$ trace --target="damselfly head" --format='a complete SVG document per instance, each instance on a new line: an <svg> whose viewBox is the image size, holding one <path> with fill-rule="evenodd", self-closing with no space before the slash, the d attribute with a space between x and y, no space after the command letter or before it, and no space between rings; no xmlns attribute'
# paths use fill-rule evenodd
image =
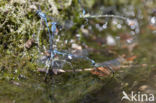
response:
<svg viewBox="0 0 156 103"><path fill-rule="evenodd" d="M38 15L40 15L41 11L42 10L37 10L36 13Z"/></svg>
<svg viewBox="0 0 156 103"><path fill-rule="evenodd" d="M37 15L40 11L41 13L41 10L37 10L36 13Z"/></svg>
<svg viewBox="0 0 156 103"><path fill-rule="evenodd" d="M41 18L45 19L46 18L46 14L44 14L41 10L37 10L36 12L38 16L39 15Z"/></svg>
<svg viewBox="0 0 156 103"><path fill-rule="evenodd" d="M53 25L54 25L58 24L55 22L50 23Z"/></svg>

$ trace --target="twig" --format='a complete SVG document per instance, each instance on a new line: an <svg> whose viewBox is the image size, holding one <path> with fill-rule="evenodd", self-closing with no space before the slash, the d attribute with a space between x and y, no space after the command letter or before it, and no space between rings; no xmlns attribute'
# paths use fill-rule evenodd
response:
<svg viewBox="0 0 156 103"><path fill-rule="evenodd" d="M40 46L40 33L42 26L42 21L40 21L40 25L37 35L37 42L39 48ZM41 51L39 49L38 47L38 51Z"/></svg>
<svg viewBox="0 0 156 103"><path fill-rule="evenodd" d="M80 72L87 71L91 71L95 69L93 68L88 68L84 69L75 69L74 72ZM72 69L68 70L58 69L52 69L55 70L60 73L73 72L73 70ZM38 71L41 72L45 72L46 74L47 70L46 68L38 68ZM128 65L124 65L126 66L121 66L118 68L127 68L132 67Z"/></svg>
<svg viewBox="0 0 156 103"><path fill-rule="evenodd" d="M69 70L57 69L53 69L53 71L56 71L60 73L73 72L73 70ZM86 71L90 71L94 69L92 68L88 68L84 69L75 69L74 72L79 72ZM47 69L45 68L38 68L38 71L41 72L46 73L47 71Z"/></svg>
<svg viewBox="0 0 156 103"><path fill-rule="evenodd" d="M146 64L142 65L121 65L117 67L112 66L114 67L111 68L115 71L119 70L120 69L126 68L127 70L127 68L138 67L144 67L148 65ZM75 69L74 72L85 72L94 70L96 68L88 68L84 69ZM54 69L52 70L59 72L57 73L62 73L73 72L73 70L72 69L68 70L58 69ZM47 71L47 69L45 68L38 68L38 71L41 72L46 73ZM107 68L107 67L106 66L106 68ZM117 68L119 69L116 69Z"/></svg>
<svg viewBox="0 0 156 103"><path fill-rule="evenodd" d="M85 69L75 69L75 72L80 72L87 71L91 71L95 68L87 68ZM73 70L65 70L65 72L73 72Z"/></svg>
<svg viewBox="0 0 156 103"><path fill-rule="evenodd" d="M81 18L116 18L120 19L127 20L128 18L122 16L116 15L95 15L85 14L87 15L82 15Z"/></svg>

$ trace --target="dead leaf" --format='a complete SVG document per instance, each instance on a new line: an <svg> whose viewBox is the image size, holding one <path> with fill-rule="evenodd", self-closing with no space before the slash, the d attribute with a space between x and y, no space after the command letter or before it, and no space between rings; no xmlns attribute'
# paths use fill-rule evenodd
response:
<svg viewBox="0 0 156 103"><path fill-rule="evenodd" d="M120 34L120 39L121 41L125 41L129 39L133 38L132 35L131 35L127 33L122 33L124 34Z"/></svg>
<svg viewBox="0 0 156 103"><path fill-rule="evenodd" d="M147 89L148 87L148 85L143 85L141 86L140 86L139 90L143 91Z"/></svg>
<svg viewBox="0 0 156 103"><path fill-rule="evenodd" d="M37 71L39 72L46 73L46 70L48 69L44 68L38 68Z"/></svg>
<svg viewBox="0 0 156 103"><path fill-rule="evenodd" d="M35 44L35 40L34 39L30 39L24 44L27 49L29 49L33 44L34 42Z"/></svg>
<svg viewBox="0 0 156 103"><path fill-rule="evenodd" d="M96 69L98 69L98 70L106 74L106 75L110 75L111 72L108 68L104 67L100 67Z"/></svg>
<svg viewBox="0 0 156 103"><path fill-rule="evenodd" d="M99 76L107 76L111 74L111 71L107 68L103 67L99 67L91 71L92 74Z"/></svg>
<svg viewBox="0 0 156 103"><path fill-rule="evenodd" d="M46 50L45 52L44 50L44 55L48 57L50 57L50 52Z"/></svg>
<svg viewBox="0 0 156 103"><path fill-rule="evenodd" d="M135 58L136 60L136 56L133 56L126 59L128 61L134 61Z"/></svg>
<svg viewBox="0 0 156 103"><path fill-rule="evenodd" d="M148 25L148 28L151 30L156 30L156 26L152 25Z"/></svg>

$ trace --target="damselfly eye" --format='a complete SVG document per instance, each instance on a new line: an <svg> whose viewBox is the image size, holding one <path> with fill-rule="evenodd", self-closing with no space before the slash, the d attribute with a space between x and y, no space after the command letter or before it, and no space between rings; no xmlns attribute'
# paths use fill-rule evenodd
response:
<svg viewBox="0 0 156 103"><path fill-rule="evenodd" d="M40 11L42 10L37 10L36 12L42 19L46 19L46 15L42 12Z"/></svg>
<svg viewBox="0 0 156 103"><path fill-rule="evenodd" d="M53 25L54 25L58 24L55 22L50 23Z"/></svg>
<svg viewBox="0 0 156 103"><path fill-rule="evenodd" d="M37 14L41 11L39 10L37 10L36 13Z"/></svg>

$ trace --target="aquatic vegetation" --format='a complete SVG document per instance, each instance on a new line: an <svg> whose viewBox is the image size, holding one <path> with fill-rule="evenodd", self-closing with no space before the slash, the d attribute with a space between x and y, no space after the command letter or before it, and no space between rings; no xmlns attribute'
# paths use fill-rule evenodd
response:
<svg viewBox="0 0 156 103"><path fill-rule="evenodd" d="M76 58L79 59L85 59L91 62L91 66L94 67L98 67L100 66L96 64L94 60L93 60L88 57L81 56L77 55L69 54L71 53L61 52L59 51L54 49L53 47L54 43L54 36L56 32L57 28L56 24L57 25L58 24L54 21L55 22L51 22L51 32L50 32L47 20L46 14L42 13L42 11L41 10L37 10L37 14L41 17L40 18L44 20L46 24L47 29L48 28L49 35L49 39L50 49L49 47L50 54L48 61L46 63L47 70L48 72L50 68L52 69L54 64L55 64L56 61L55 61L54 57L57 55L63 55L61 56L66 57L64 62L68 60L66 59L70 59L71 60ZM131 21L127 18L122 16L114 15L92 15L86 14L86 12L82 5L80 0L78 0L79 3L82 9L83 9L82 12L83 15L80 15L80 17L85 19L90 18L115 18L122 19L126 21L128 21L128 25L132 25L130 23ZM110 66L109 69L113 72L114 72L111 68ZM99 65L102 66L103 66L103 64ZM49 17L52 19L54 18ZM72 65L71 62L70 65ZM62 61L61 59L60 61Z"/></svg>
<svg viewBox="0 0 156 103"><path fill-rule="evenodd" d="M64 59L75 59L76 58L89 60L93 66L95 65L95 61L87 57L75 55L63 52L58 51L53 48L54 35L55 35L57 27L56 26L57 23L56 22L52 22L51 25L51 31L50 33L49 28L47 20L46 15L39 10L38 9L37 13L41 18L42 19L44 20L48 29L49 35L49 39L50 49L49 47L50 55L48 61L46 62L46 66L48 70L48 72L51 67L53 70L54 63L57 61L54 60L54 56L58 54L64 56L62 57L67 57ZM61 59L60 61L62 61Z"/></svg>

